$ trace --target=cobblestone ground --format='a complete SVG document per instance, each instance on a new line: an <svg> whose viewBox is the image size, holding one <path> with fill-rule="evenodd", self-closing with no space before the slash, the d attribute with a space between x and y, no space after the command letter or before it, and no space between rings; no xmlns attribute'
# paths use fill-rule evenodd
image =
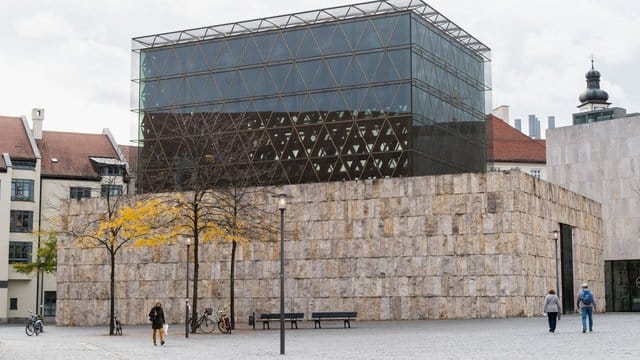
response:
<svg viewBox="0 0 640 360"><path fill-rule="evenodd" d="M582 334L579 315L563 316L555 333L548 333L545 318L492 319L433 321L352 322L352 329L343 329L340 322L323 323L324 329L313 329L313 323L306 321L300 324L300 330L286 330L286 355L279 355L280 333L275 322L270 330L253 330L243 325L231 335L216 333L212 335L195 334L185 339L183 325L171 326L165 346L153 346L148 326L125 327L123 336L108 336L106 327L72 328L45 326L45 333L38 336L26 336L22 325L0 325L0 359L62 359L66 360L85 359L97 360L108 359L275 359L520 359L638 359L640 355L640 313L595 314L594 332Z"/></svg>

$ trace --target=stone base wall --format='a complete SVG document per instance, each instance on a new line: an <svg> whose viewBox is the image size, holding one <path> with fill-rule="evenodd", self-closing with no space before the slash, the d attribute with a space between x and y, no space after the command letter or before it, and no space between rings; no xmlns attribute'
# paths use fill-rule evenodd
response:
<svg viewBox="0 0 640 360"><path fill-rule="evenodd" d="M354 182L293 185L282 188L290 197L285 216L285 304L287 312L356 310L361 320L439 319L531 316L541 314L543 296L556 284L554 246L550 232L563 223L573 226L574 285L587 281L596 294L604 294L604 273L601 209L599 203L518 171L369 180ZM170 323L183 323L186 267L186 246L174 244L155 248L126 248L118 255L116 271L116 306L119 316L125 324L147 324L147 314L156 299L162 301ZM94 325L107 323L109 311L109 271L107 252L100 248L75 248L68 239L59 242L57 320L58 325ZM245 322L252 312L279 312L279 242L254 241L238 248L235 287L236 321ZM228 306L230 243L208 243L200 246L199 308ZM70 206L71 214L97 209L96 204L87 204ZM263 205L273 209L276 225L280 218L274 198ZM604 295L598 299L604 309Z"/></svg>

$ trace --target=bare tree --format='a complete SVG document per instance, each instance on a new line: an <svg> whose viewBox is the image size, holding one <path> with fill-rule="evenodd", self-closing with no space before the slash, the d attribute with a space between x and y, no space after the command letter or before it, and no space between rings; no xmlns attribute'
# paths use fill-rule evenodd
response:
<svg viewBox="0 0 640 360"><path fill-rule="evenodd" d="M197 319L198 300L199 260L200 244L218 239L228 240L231 244L230 277L230 316L233 322L235 317L234 296L235 261L236 249L239 242L265 238L274 232L265 215L252 201L260 191L250 186L273 182L276 166L258 162L253 158L269 140L265 132L257 128L255 115L210 113L148 114L143 121L147 136L140 158L141 170L139 186L146 192L161 192L174 191L180 193L172 200L183 216L177 220L178 234L193 239L194 276L193 281L192 319ZM196 323L191 322L191 330L195 333Z"/></svg>

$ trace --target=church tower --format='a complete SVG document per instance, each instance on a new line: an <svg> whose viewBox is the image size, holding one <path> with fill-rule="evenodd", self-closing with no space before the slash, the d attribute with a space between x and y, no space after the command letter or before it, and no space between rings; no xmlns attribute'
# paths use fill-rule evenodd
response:
<svg viewBox="0 0 640 360"><path fill-rule="evenodd" d="M582 124L608 120L627 116L625 109L617 107L608 107L612 104L608 102L609 94L600 88L600 72L594 69L593 58L591 61L591 69L585 74L587 87L579 96L580 105L577 106L579 112L572 114L573 125L577 125Z"/></svg>
<svg viewBox="0 0 640 360"><path fill-rule="evenodd" d="M594 69L594 61L592 58L591 63L591 69L585 74L587 86L587 89L580 94L579 99L581 104L577 107L581 112L599 110L608 108L610 104L607 101L609 97L608 93L600 88L600 72Z"/></svg>

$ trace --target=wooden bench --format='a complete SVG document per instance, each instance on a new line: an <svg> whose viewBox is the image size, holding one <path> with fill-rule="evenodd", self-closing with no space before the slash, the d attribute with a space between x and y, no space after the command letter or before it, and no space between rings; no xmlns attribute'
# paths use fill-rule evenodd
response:
<svg viewBox="0 0 640 360"><path fill-rule="evenodd" d="M344 328L351 328L350 324L350 320L354 320L357 316L357 312L353 311L347 312L313 312L310 319L314 320L314 328L321 328L321 320L344 320Z"/></svg>
<svg viewBox="0 0 640 360"><path fill-rule="evenodd" d="M261 321L263 325L263 329L270 329L269 321L274 320L280 320L280 313L262 313L257 321ZM298 329L297 321L304 319L304 313L285 313L284 315L285 321L290 321L292 330L294 327Z"/></svg>

